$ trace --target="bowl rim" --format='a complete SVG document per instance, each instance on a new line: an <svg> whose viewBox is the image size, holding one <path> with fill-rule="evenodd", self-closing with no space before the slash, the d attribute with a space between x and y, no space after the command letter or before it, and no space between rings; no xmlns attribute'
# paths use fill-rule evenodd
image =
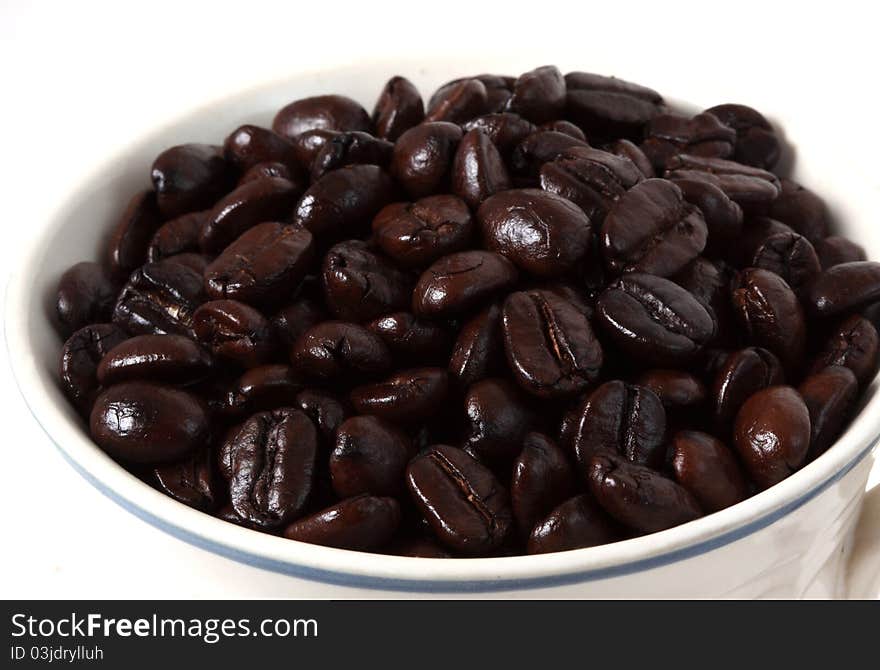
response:
<svg viewBox="0 0 880 670"><path fill-rule="evenodd" d="M38 266L63 223L66 207L104 171L119 165L139 147L154 145L154 137L204 110L298 83L317 73L331 76L375 70L375 63L310 70L233 92L175 114L171 119L154 125L117 150L65 189L37 234L27 241L12 270L6 293L4 327L6 345L13 377L29 411L68 463L90 483L122 507L161 530L201 548L256 567L319 582L379 590L464 593L535 589L599 580L649 570L694 557L739 540L770 525L813 499L857 466L880 442L880 393L874 393L845 432L827 452L780 483L729 508L667 530L600 546L543 555L487 558L428 559L350 551L299 542L246 529L190 508L160 493L119 466L93 443L70 411L55 381L46 378L28 333L34 328L50 326L29 292L27 269Z"/></svg>

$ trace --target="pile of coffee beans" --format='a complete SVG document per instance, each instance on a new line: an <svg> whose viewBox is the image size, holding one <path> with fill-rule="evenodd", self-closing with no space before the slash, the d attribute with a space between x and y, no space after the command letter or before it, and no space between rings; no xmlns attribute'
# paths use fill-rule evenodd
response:
<svg viewBox="0 0 880 670"><path fill-rule="evenodd" d="M771 124L752 107L725 103L692 116L675 112L650 88L614 78L545 66L515 77L482 75L451 80L424 102L413 83L397 75L386 83L371 114L348 96L324 95L295 101L278 111L271 128L241 125L219 145L186 144L165 149L151 166L152 187L134 195L113 229L103 259L72 266L59 280L56 317L66 342L61 353L60 383L101 449L138 476L184 504L247 528L326 546L426 557L470 557L563 551L660 531L727 507L782 480L828 449L853 416L860 396L877 371L880 270L859 245L832 232L822 200L806 188L773 172L783 148Z"/></svg>

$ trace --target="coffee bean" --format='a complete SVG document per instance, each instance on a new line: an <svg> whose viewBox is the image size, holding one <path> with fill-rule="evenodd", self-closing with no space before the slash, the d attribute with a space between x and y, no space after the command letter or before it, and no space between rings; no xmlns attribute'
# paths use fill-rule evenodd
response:
<svg viewBox="0 0 880 670"><path fill-rule="evenodd" d="M529 536L536 524L574 493L574 477L571 466L562 450L549 438L539 433L530 433L524 438L522 450L514 463L510 491L513 514L522 535Z"/></svg>
<svg viewBox="0 0 880 670"><path fill-rule="evenodd" d="M750 490L733 453L720 441L711 435L696 431L681 431L674 436L671 446L672 466L676 481L693 495L707 512L715 512L735 504L748 497Z"/></svg>
<svg viewBox="0 0 880 670"><path fill-rule="evenodd" d="M97 377L100 384L105 387L125 381L143 380L178 385L190 385L203 380L211 371L213 365L212 356L189 338L177 335L140 335L122 342L106 353L97 369Z"/></svg>
<svg viewBox="0 0 880 670"><path fill-rule="evenodd" d="M192 325L195 338L219 358L245 368L253 368L268 362L274 351L275 341L270 324L261 313L246 304L231 300L217 300L204 303L192 316Z"/></svg>
<svg viewBox="0 0 880 670"><path fill-rule="evenodd" d="M768 239L774 236L795 234L794 230L785 224L768 217L760 216L749 216L738 239L732 242L721 256L738 268L744 268L750 266L757 252Z"/></svg>
<svg viewBox="0 0 880 670"><path fill-rule="evenodd" d="M763 115L753 108L739 104L723 104L706 109L706 113L714 115L724 124L735 130L736 136L733 159L741 163L765 169L772 169L778 161L781 154L781 146L772 127Z"/></svg>
<svg viewBox="0 0 880 670"><path fill-rule="evenodd" d="M619 539L620 534L616 525L588 494L582 494L569 499L561 504L534 527L529 538L527 550L529 554L539 554L578 549L609 543Z"/></svg>
<svg viewBox="0 0 880 670"><path fill-rule="evenodd" d="M521 75L514 84L513 92L506 105L506 110L518 114L534 123L544 123L561 117L565 109L566 95L566 83L560 71L554 66L543 66Z"/></svg>
<svg viewBox="0 0 880 670"><path fill-rule="evenodd" d="M587 142L558 131L537 130L518 143L512 151L509 160L509 165L512 173L521 180L534 182L538 180L542 167L549 162L554 161L567 152L577 148L586 149L590 147Z"/></svg>
<svg viewBox="0 0 880 670"><path fill-rule="evenodd" d="M475 130L479 130L486 134L504 157L508 157L512 150L527 137L536 131L536 126L519 115L505 112L506 113L492 113L477 117L463 124L462 128L465 133Z"/></svg>
<svg viewBox="0 0 880 670"><path fill-rule="evenodd" d="M338 321L325 321L307 330L294 344L291 350L290 357L296 369L314 379L324 381L358 379L377 376L387 372L392 366L392 355L380 337L369 330L357 324Z"/></svg>
<svg viewBox="0 0 880 670"><path fill-rule="evenodd" d="M311 418L313 422L317 427L325 444L332 445L336 431L348 415L350 410L337 398L331 394L317 389L305 389L297 394L295 402L293 406L298 408Z"/></svg>
<svg viewBox="0 0 880 670"><path fill-rule="evenodd" d="M798 390L809 412L811 428L810 446L806 460L811 461L826 451L837 438L852 414L858 394L858 380L850 369L836 365L830 365L807 377L801 384Z"/></svg>
<svg viewBox="0 0 880 670"><path fill-rule="evenodd" d="M467 424L463 444L468 452L490 464L508 463L520 453L525 434L535 427L536 416L519 390L507 380L497 378L479 380L469 387L465 395L464 410Z"/></svg>
<svg viewBox="0 0 880 670"><path fill-rule="evenodd" d="M580 140L586 141L586 136L580 128L571 122L564 120L555 120L543 123L537 127L541 130L545 130L563 133Z"/></svg>
<svg viewBox="0 0 880 670"><path fill-rule="evenodd" d="M448 331L438 324L420 319L408 312L396 312L374 320L366 325L369 330L378 335L396 358L403 361L421 361L437 363L445 361L449 354L451 343Z"/></svg>
<svg viewBox="0 0 880 670"><path fill-rule="evenodd" d="M808 240L802 236L795 233L783 233L770 236L758 247L750 265L771 271L783 278L796 294L800 296L805 295L809 287L821 271L820 262L815 250Z"/></svg>
<svg viewBox="0 0 880 670"><path fill-rule="evenodd" d="M638 145L627 139L620 139L608 144L604 149L613 154L630 160L637 166L645 179L655 178L656 174L651 162Z"/></svg>
<svg viewBox="0 0 880 670"><path fill-rule="evenodd" d="M279 310L271 320L271 324L277 341L282 348L289 349L300 336L310 328L328 318L323 306L317 299L309 295L302 295L295 298L293 302Z"/></svg>
<svg viewBox="0 0 880 670"><path fill-rule="evenodd" d="M67 269L59 280L55 304L55 311L62 336L69 336L75 331L90 324L110 321L118 292L118 287L108 273L100 264L91 262L80 262Z"/></svg>
<svg viewBox="0 0 880 670"><path fill-rule="evenodd" d="M665 177L669 179L685 179L706 181L720 188L728 197L746 210L753 211L769 207L771 202L776 199L780 192L780 183L778 178L770 172L720 158L693 156L679 153L666 161Z"/></svg>
<svg viewBox="0 0 880 670"><path fill-rule="evenodd" d="M311 181L316 181L329 172L344 167L352 165L375 165L385 168L390 162L393 146L391 142L374 137L370 134L357 131L353 131L339 134L329 139L316 154L311 166Z"/></svg>
<svg viewBox="0 0 880 670"><path fill-rule="evenodd" d="M688 179L675 179L671 181L681 190L684 200L698 208L702 214L707 230L705 253L712 256L725 255L731 245L738 240L742 232L743 220L742 209L719 188L713 184L703 181Z"/></svg>
<svg viewBox="0 0 880 670"><path fill-rule="evenodd" d="M438 368L418 368L397 372L382 382L356 387L351 393L352 404L359 413L374 415L392 422L414 423L423 420L432 415L441 407L448 395L448 375L445 370Z"/></svg>
<svg viewBox="0 0 880 670"><path fill-rule="evenodd" d="M147 252L152 238L161 225L162 219L158 206L155 192L151 190L138 193L130 201L111 232L107 247L107 267L115 279L124 280L147 260Z"/></svg>
<svg viewBox="0 0 880 670"><path fill-rule="evenodd" d="M164 218L168 219L188 213L209 208L231 188L234 182L231 166L225 159L221 147L203 144L185 144L172 147L161 153L154 161L151 171L152 182L157 195L158 206Z"/></svg>
<svg viewBox="0 0 880 670"><path fill-rule="evenodd" d="M859 315L853 315L842 322L827 340L823 349L814 361L811 372L816 373L828 366L842 366L850 369L855 375L861 385L866 386L872 381L880 365L880 337L877 330L869 320Z"/></svg>
<svg viewBox="0 0 880 670"><path fill-rule="evenodd" d="M736 132L712 114L702 113L690 118L674 114L664 114L653 117L647 124L645 132L646 136L640 147L656 170L663 170L671 158L679 154L723 159L732 156L736 139Z"/></svg>
<svg viewBox="0 0 880 670"><path fill-rule="evenodd" d="M863 247L846 238L839 236L830 236L818 241L815 245L815 249L819 259L821 267L824 270L837 265L847 263L867 260L867 255Z"/></svg>
<svg viewBox="0 0 880 670"><path fill-rule="evenodd" d="M479 130L470 130L462 137L453 160L451 178L451 187L453 192L460 197L472 208L476 208L491 195L509 189L511 185L509 176L499 151L486 134Z"/></svg>
<svg viewBox="0 0 880 670"><path fill-rule="evenodd" d="M636 381L637 386L646 388L655 393L666 410L675 410L696 408L703 404L708 395L707 389L701 380L691 373L679 370L669 369L651 369L641 374Z"/></svg>
<svg viewBox="0 0 880 670"><path fill-rule="evenodd" d="M484 84L478 79L468 78L449 83L436 92L431 99L425 117L425 122L447 122L459 124L489 111L487 90Z"/></svg>
<svg viewBox="0 0 880 670"><path fill-rule="evenodd" d="M341 133L339 131L324 129L313 129L300 134L290 139L300 170L307 174L311 170L311 166L316 156L327 142Z"/></svg>
<svg viewBox="0 0 880 670"><path fill-rule="evenodd" d="M403 477L410 454L411 446L407 437L391 425L373 416L360 416L350 418L343 422L336 432L335 445L330 456L330 473L334 490L341 499L366 493L377 495L396 495L403 486Z"/></svg>
<svg viewBox="0 0 880 670"><path fill-rule="evenodd" d="M424 109L422 99L417 89L408 79L396 75L387 82L381 93L373 111L372 118L378 137L394 142L408 129L421 123L424 118Z"/></svg>
<svg viewBox="0 0 880 670"><path fill-rule="evenodd" d="M789 226L815 244L820 240L828 235L829 227L828 216L824 202L817 195L800 185L788 179L781 179L781 190L779 195L771 204L768 214L773 218Z"/></svg>
<svg viewBox="0 0 880 670"><path fill-rule="evenodd" d="M220 500L220 487L214 469L213 456L210 449L202 449L184 460L177 463L156 466L152 472L159 489L179 502L204 512L212 512Z"/></svg>
<svg viewBox="0 0 880 670"><path fill-rule="evenodd" d="M284 179L293 183L298 192L304 190L305 186L300 183L301 177L295 172L283 164L278 162L263 162L255 165L247 170L238 181L236 185L238 187L253 181L266 178L279 178Z"/></svg>
<svg viewBox="0 0 880 670"><path fill-rule="evenodd" d="M714 315L717 324L715 344L722 346L738 346L738 332L730 299L732 282L736 272L722 260L711 261L703 257L698 257L670 279L689 292Z"/></svg>
<svg viewBox="0 0 880 670"><path fill-rule="evenodd" d="M663 111L662 98L656 91L621 79L583 72L572 72L565 75L565 82L567 86L566 105L566 118L574 122L591 138L622 138L636 141L641 140L645 125Z"/></svg>
<svg viewBox="0 0 880 670"><path fill-rule="evenodd" d="M453 158L463 134L459 126L446 122L425 122L406 131L398 139L394 147L391 165L391 172L411 198L416 199L448 190Z"/></svg>
<svg viewBox="0 0 880 670"><path fill-rule="evenodd" d="M471 556L485 555L500 547L512 531L513 521L507 493L490 471L463 451L450 446L438 445L413 459L407 467L407 484L414 501L440 541L452 549Z"/></svg>
<svg viewBox="0 0 880 670"><path fill-rule="evenodd" d="M858 261L832 266L821 273L812 284L806 297L808 308L813 315L819 317L827 317L846 313L871 303L880 301L880 263L871 261Z"/></svg>
<svg viewBox="0 0 880 670"><path fill-rule="evenodd" d="M235 383L229 398L229 409L239 415L280 409L297 406L297 398L303 387L303 380L289 365L277 364L268 364L246 370Z"/></svg>
<svg viewBox="0 0 880 670"><path fill-rule="evenodd" d="M308 543L357 551L372 551L380 549L390 541L400 522L400 509L396 500L392 498L365 495L344 500L315 514L298 520L287 527L283 533L286 538Z"/></svg>
<svg viewBox="0 0 880 670"><path fill-rule="evenodd" d="M66 341L62 347L59 366L59 376L62 388L68 398L81 414L88 415L91 409L99 389L97 370L100 361L107 353L125 340L127 336L117 325L107 323L84 326L73 333Z"/></svg>
<svg viewBox="0 0 880 670"><path fill-rule="evenodd" d="M200 253L199 237L210 210L204 210L184 214L161 225L153 236L147 249L147 260L154 262L183 253Z"/></svg>
<svg viewBox="0 0 880 670"><path fill-rule="evenodd" d="M759 347L749 347L731 353L716 373L712 387L713 415L716 426L726 431L731 425L738 411L748 398L762 389L784 383L784 375L780 361L772 352Z"/></svg>
<svg viewBox="0 0 880 670"><path fill-rule="evenodd" d="M242 125L231 133L224 141L224 151L227 161L233 164L242 172L246 172L258 165L269 163L278 163L284 166L289 170L298 170L299 164L294 146L288 139L268 129L253 125Z"/></svg>
<svg viewBox="0 0 880 670"><path fill-rule="evenodd" d="M372 132L372 123L369 115L357 102L345 96L337 95L321 95L301 99L288 104L277 113L273 121L272 130L286 138L293 138L310 130L355 131Z"/></svg>
<svg viewBox="0 0 880 670"><path fill-rule="evenodd" d="M502 363L501 311L498 305L490 305L469 319L462 327L454 344L452 354L449 361L449 374L458 384L459 388L466 388L496 372Z"/></svg>

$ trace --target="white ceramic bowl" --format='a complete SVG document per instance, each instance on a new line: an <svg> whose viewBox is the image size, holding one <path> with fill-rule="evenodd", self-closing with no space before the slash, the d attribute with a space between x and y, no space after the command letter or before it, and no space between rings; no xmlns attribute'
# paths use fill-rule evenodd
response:
<svg viewBox="0 0 880 670"><path fill-rule="evenodd" d="M189 141L218 142L235 127L246 122L268 125L275 111L292 99L324 92L345 92L370 107L386 78L404 70L424 92L475 66L449 63L410 71L398 64L383 63L312 73L244 92L195 110L145 135L74 183L23 255L9 287L5 328L15 377L33 415L72 466L105 494L138 516L181 539L222 555L286 575L304 597L405 597L415 595L546 597L684 597L833 596L843 594L843 570L880 432L880 401L873 387L858 418L827 453L780 484L733 507L664 532L604 546L550 555L483 559L417 559L358 553L299 543L247 530L194 511L155 491L115 464L91 442L81 421L67 403L55 379L61 342L48 322L53 294L61 272L75 261L97 257L108 228L132 193L146 185L152 158L166 146ZM838 157L799 134L794 176L826 197L846 232L866 247L871 258L880 259L880 235L876 223L880 194L858 176L870 170L837 170ZM799 109L783 110L773 119L786 128L798 121L799 133L806 127ZM743 96L740 101L762 108L762 100ZM686 84L675 93L687 96Z"/></svg>

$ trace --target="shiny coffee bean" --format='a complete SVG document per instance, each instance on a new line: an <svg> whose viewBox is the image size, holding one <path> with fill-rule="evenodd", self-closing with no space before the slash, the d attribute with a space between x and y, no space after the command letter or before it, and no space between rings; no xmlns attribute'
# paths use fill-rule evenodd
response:
<svg viewBox="0 0 880 670"><path fill-rule="evenodd" d="M737 241L742 231L743 221L742 209L719 188L709 182L687 179L676 179L672 181L681 191L685 201L697 207L703 215L707 230L707 236L705 250L706 254L714 256L723 255L727 252L729 245Z"/></svg>
<svg viewBox="0 0 880 670"><path fill-rule="evenodd" d="M91 262L80 262L67 269L59 280L55 303L55 311L62 336L68 336L77 330L91 324L110 321L118 292L118 287L108 273L100 264Z"/></svg>
<svg viewBox="0 0 880 670"><path fill-rule="evenodd" d="M770 205L769 216L789 226L815 244L820 240L828 235L829 227L828 216L824 202L813 192L788 179L781 179L781 191L779 195Z"/></svg>
<svg viewBox="0 0 880 670"><path fill-rule="evenodd" d="M440 362L448 359L451 343L448 330L438 324L420 319L408 312L395 312L374 320L367 324L368 329L379 336L397 360L410 361Z"/></svg>
<svg viewBox="0 0 880 670"><path fill-rule="evenodd" d="M750 266L757 252L768 239L777 235L786 235L797 234L789 226L768 217L760 216L749 216L738 239L732 242L722 255L727 260L737 267L742 268Z"/></svg>
<svg viewBox="0 0 880 670"><path fill-rule="evenodd" d="M209 210L203 210L182 215L161 225L153 236L147 250L147 260L154 262L182 253L196 253L200 251L199 238L203 226L209 214Z"/></svg>
<svg viewBox="0 0 880 670"><path fill-rule="evenodd" d="M535 427L536 416L517 387L506 380L498 378L489 378L476 382L467 389L464 401L464 411L467 425L463 443L468 452L490 464L508 463L519 454L526 433Z"/></svg>
<svg viewBox="0 0 880 670"><path fill-rule="evenodd" d="M467 131L460 141L452 164L451 183L452 191L473 208L479 207L480 203L496 193L511 188L511 181L504 163L498 150L486 134L479 130Z"/></svg>
<svg viewBox="0 0 880 670"><path fill-rule="evenodd" d="M645 132L646 136L640 147L657 171L663 170L671 157L681 154L724 159L732 156L736 139L736 132L713 115L708 113L700 113L690 118L674 114L664 114L656 116L648 122Z"/></svg>
<svg viewBox="0 0 880 670"><path fill-rule="evenodd" d="M291 361L296 369L311 378L322 381L326 381L355 378L374 377L388 372L392 364L391 353L380 337L366 328L357 324L338 321L325 321L307 330L293 345L290 354Z"/></svg>
<svg viewBox="0 0 880 670"><path fill-rule="evenodd" d="M272 328L279 346L288 350L300 336L309 329L328 318L323 306L319 301L309 295L302 295L295 298L293 302L279 310L271 320Z"/></svg>
<svg viewBox="0 0 880 670"><path fill-rule="evenodd" d="M278 178L264 178L241 185L226 195L214 205L201 231L200 243L203 250L210 253L218 253L242 234L260 223L268 221L287 221L300 192L299 188L292 182Z"/></svg>
<svg viewBox="0 0 880 670"><path fill-rule="evenodd" d="M603 363L603 352L586 316L572 304L548 291L534 290L512 293L504 303L502 314L502 330L508 363L519 385L531 394L546 398L572 395L584 389L597 379Z"/></svg>
<svg viewBox="0 0 880 670"><path fill-rule="evenodd" d="M627 139L620 139L612 142L605 147L605 150L613 154L630 160L637 166L645 179L655 178L656 173L648 158L638 145Z"/></svg>
<svg viewBox="0 0 880 670"><path fill-rule="evenodd" d="M463 451L454 447L439 445L413 459L407 467L407 484L414 501L440 541L453 550L472 556L485 555L500 547L512 532L513 520L507 493L491 472Z"/></svg>
<svg viewBox="0 0 880 670"><path fill-rule="evenodd" d="M278 409L297 406L297 398L303 387L303 380L289 365L277 364L268 364L249 369L242 374L235 383L229 398L229 409L239 415Z"/></svg>
<svg viewBox="0 0 880 670"><path fill-rule="evenodd" d="M580 128L571 122L564 120L554 120L556 121L545 122L539 126L539 130L546 130L564 133L580 140L586 141L586 136Z"/></svg>
<svg viewBox="0 0 880 670"><path fill-rule="evenodd" d="M677 366L692 360L715 336L716 326L713 316L693 295L669 280L651 275L630 273L613 282L599 297L596 304L596 315L599 325L617 348L643 362L656 366Z"/></svg>
<svg viewBox="0 0 880 670"><path fill-rule="evenodd" d="M520 532L524 536L528 536L537 523L545 517L575 492L575 478L571 467L563 451L548 437L539 433L530 433L524 438L522 450L514 463L510 491L512 510Z"/></svg>
<svg viewBox="0 0 880 670"><path fill-rule="evenodd" d="M466 203L457 196L449 195L427 196L413 203L394 203L383 208L372 221L372 230L375 242L389 257L402 266L414 268L426 266L446 255L467 248L472 241L474 229L473 219Z"/></svg>
<svg viewBox="0 0 880 670"><path fill-rule="evenodd" d="M318 436L312 421L298 409L286 408L270 412L259 412L248 419L226 445L230 467L229 493L233 508L245 520L265 528L277 527L296 518L303 510L313 486Z"/></svg>
<svg viewBox="0 0 880 670"><path fill-rule="evenodd" d="M101 393L96 399L90 415L90 432L95 442L111 456L125 462L147 464L162 463L181 459L207 445L210 435L210 425L205 406L198 397L187 392L168 386L141 381L132 381L114 385Z"/></svg>
<svg viewBox="0 0 880 670"><path fill-rule="evenodd" d="M615 524L589 494L581 494L567 500L554 509L550 514L534 526L528 541L527 551L530 555L566 551L605 544L619 539L620 532Z"/></svg>
<svg viewBox="0 0 880 670"><path fill-rule="evenodd" d="M141 380L178 385L190 385L203 380L212 370L213 362L209 353L189 338L177 335L140 335L129 339L117 345L103 357L97 369L97 377L100 384L105 387L127 381Z"/></svg>
<svg viewBox="0 0 880 670"><path fill-rule="evenodd" d="M858 261L832 266L820 274L812 284L806 298L808 308L813 315L819 317L827 317L846 313L871 303L880 301L880 263L871 261Z"/></svg>
<svg viewBox="0 0 880 670"><path fill-rule="evenodd" d="M747 399L762 389L784 383L784 375L781 363L775 355L766 349L758 347L750 347L730 353L715 375L712 387L713 418L719 429L726 430L730 427L738 411Z"/></svg>
<svg viewBox="0 0 880 670"><path fill-rule="evenodd" d="M439 368L414 368L395 373L382 382L356 387L351 393L351 402L358 413L374 415L391 422L414 423L425 419L435 414L447 399L449 383L447 371Z"/></svg>
<svg viewBox="0 0 880 670"><path fill-rule="evenodd" d="M589 138L623 138L635 141L641 140L645 125L663 111L662 98L656 91L621 79L583 72L572 72L565 75L567 89L565 117L579 126Z"/></svg>
<svg viewBox="0 0 880 670"><path fill-rule="evenodd" d="M510 153L509 164L512 174L521 180L536 182L544 165L557 159L565 153L575 148L586 149L590 147L587 142L562 132L546 130L537 130L518 143Z"/></svg>
<svg viewBox="0 0 880 670"><path fill-rule="evenodd" d="M867 255L863 247L844 237L840 236L829 236L817 242L814 246L823 270L827 269L836 265L867 260Z"/></svg>
<svg viewBox="0 0 880 670"><path fill-rule="evenodd" d="M583 468L587 469L594 454L606 451L619 454L632 463L656 467L662 463L666 428L666 414L660 398L648 388L615 380L604 383L589 394L581 403L576 411L571 433L571 442L578 460Z"/></svg>
<svg viewBox="0 0 880 670"><path fill-rule="evenodd" d="M451 92L459 88L462 82L478 81L484 86L486 93L485 111L492 112L500 112L505 106L510 96L515 81L514 77L488 74L481 74L470 77L462 77L448 82L437 89L431 96L428 104L428 108L438 108L445 99L449 98ZM476 112L473 116L485 112ZM476 90L472 85L470 91Z"/></svg>
<svg viewBox="0 0 880 670"><path fill-rule="evenodd" d="M604 258L607 266L614 272L642 272L659 276L669 276L676 273L701 253L705 246L707 237L707 227L701 211L686 201L677 186L667 180L653 179L636 185L620 197L607 214L601 232Z"/></svg>
<svg viewBox="0 0 880 670"><path fill-rule="evenodd" d="M707 181L721 189L728 197L746 210L766 209L780 193L779 179L770 172L720 158L704 157L679 154L667 160L665 175L668 179L686 179Z"/></svg>
<svg viewBox="0 0 880 670"><path fill-rule="evenodd" d="M806 378L801 384L798 390L806 405L810 416L811 430L810 446L806 460L811 461L826 451L840 434L853 412L858 394L858 380L849 368L833 365L824 368Z"/></svg>
<svg viewBox="0 0 880 670"><path fill-rule="evenodd" d="M680 431L674 437L671 444L671 453L672 467L676 481L694 496L706 512L714 512L726 508L743 500L750 494L749 486L732 452L720 441L709 434L696 431Z"/></svg>
<svg viewBox="0 0 880 670"><path fill-rule="evenodd" d="M621 456L608 452L598 452L590 458L586 470L590 489L599 504L610 516L631 529L648 533L663 530L693 520L703 515L697 499L682 486L651 469L628 462Z"/></svg>
<svg viewBox="0 0 880 670"><path fill-rule="evenodd" d="M326 306L338 319L357 322L371 320L379 316L408 307L412 283L409 276L396 268L386 259L371 250L367 244L359 240L351 240L334 245L324 258L321 274Z"/></svg>
<svg viewBox="0 0 880 670"><path fill-rule="evenodd" d="M514 84L513 92L506 105L506 111L516 113L534 123L545 123L561 117L565 109L566 97L566 83L560 71L554 66L543 66L521 75Z"/></svg>
<svg viewBox="0 0 880 670"><path fill-rule="evenodd" d="M702 381L696 376L686 371L671 369L650 369L641 374L636 381L637 385L646 388L655 393L667 411L671 410L688 409L701 406L709 394Z"/></svg>
<svg viewBox="0 0 880 670"><path fill-rule="evenodd" d="M487 247L505 256L521 269L532 274L545 277L561 275L572 269L585 255L590 239L590 221L581 209L562 197L535 189L516 189L499 193L484 201L477 213Z"/></svg>
<svg viewBox="0 0 880 670"><path fill-rule="evenodd" d="M62 347L59 366L59 376L62 388L68 398L81 414L87 415L90 411L99 388L97 369L101 360L107 353L125 340L128 336L118 326L108 323L88 325L77 330L68 338Z"/></svg>
<svg viewBox="0 0 880 670"><path fill-rule="evenodd" d="M781 147L772 127L765 117L753 108L739 104L723 104L707 109L706 113L714 115L725 125L735 130L736 134L733 157L737 162L765 169L772 169L780 159Z"/></svg>
<svg viewBox="0 0 880 670"><path fill-rule="evenodd" d="M272 130L283 137L292 138L311 130L354 131L372 132L372 124L369 114L355 101L343 95L322 95L300 99L288 104L277 113L273 121Z"/></svg>
<svg viewBox="0 0 880 670"><path fill-rule="evenodd" d="M872 381L880 365L880 337L877 330L869 320L859 315L853 315L842 322L833 332L826 342L823 349L814 361L811 372L816 373L828 366L842 366L850 369L855 375L861 385L866 386Z"/></svg>
<svg viewBox="0 0 880 670"><path fill-rule="evenodd" d="M752 344L768 349L779 357L786 369L794 369L801 363L805 348L806 326L804 314L795 294L784 280L777 274L758 268L748 268L737 275L732 287L732 302L740 324Z"/></svg>
<svg viewBox="0 0 880 670"><path fill-rule="evenodd" d="M374 551L387 545L400 524L400 508L396 500L392 498L365 495L346 499L313 515L297 520L284 530L284 536L289 539L314 544L357 551Z"/></svg>
<svg viewBox="0 0 880 670"><path fill-rule="evenodd" d="M381 92L374 108L372 117L377 137L393 142L397 140L401 134L410 128L422 122L424 118L424 108L422 99L416 87L406 78L399 76L395 76L388 81Z"/></svg>
<svg viewBox="0 0 880 670"><path fill-rule="evenodd" d="M300 134L290 139L292 145L299 165L302 172L308 174L317 154L329 140L341 133L339 131L323 129L315 129Z"/></svg>
<svg viewBox="0 0 880 670"><path fill-rule="evenodd" d="M795 233L783 233L770 236L760 245L751 261L751 266L771 271L783 278L786 282L798 296L805 295L809 287L821 271L819 259L812 244L804 237Z"/></svg>
<svg viewBox="0 0 880 670"><path fill-rule="evenodd" d="M224 153L227 161L233 164L243 173L248 171L260 164L273 163L278 163L290 170L297 170L299 165L296 153L293 144L286 138L268 129L253 125L242 125L227 136L224 142Z"/></svg>
<svg viewBox="0 0 880 670"><path fill-rule="evenodd" d="M330 474L334 491L341 498L347 498L367 493L375 495L396 495L402 489L404 472L410 455L411 446L407 437L396 428L373 416L359 416L347 419L339 427L336 433L335 444L330 457Z"/></svg>
<svg viewBox="0 0 880 670"><path fill-rule="evenodd" d="M466 388L491 375L499 369L503 361L502 351L503 343L501 332L501 311L498 305L491 305L473 316L463 324L455 341L449 363L449 374L460 388Z"/></svg>
<svg viewBox="0 0 880 670"><path fill-rule="evenodd" d="M753 481L761 488L767 488L786 478L802 466L810 446L811 434L810 416L804 401L794 388L787 386L773 386L755 393L743 405L736 417L734 429L734 444L739 455L749 472Z"/></svg>
<svg viewBox="0 0 880 670"><path fill-rule="evenodd" d="M486 134L503 156L507 157L514 148L527 137L536 131L536 127L530 122L517 114L509 113L492 113L472 119L461 125L465 133L475 130L479 130Z"/></svg>
<svg viewBox="0 0 880 670"><path fill-rule="evenodd" d="M177 501L204 512L211 512L219 502L221 497L220 486L215 472L213 454L209 449L202 449L181 462L157 466L152 473L159 489Z"/></svg>
<svg viewBox="0 0 880 670"><path fill-rule="evenodd" d="M191 212L209 208L229 190L234 182L231 166L224 157L222 147L203 144L185 144L172 147L161 153L155 160L151 169L151 177L157 196L158 207L164 218L169 219Z"/></svg>
<svg viewBox="0 0 880 670"><path fill-rule="evenodd" d="M228 246L205 270L205 284L208 295L215 299L232 299L254 305L276 305L288 299L305 276L314 257L313 240L311 232L297 226L268 222L253 227Z"/></svg>
<svg viewBox="0 0 880 670"><path fill-rule="evenodd" d="M395 143L391 165L391 174L401 185L411 198L416 199L448 190L453 158L463 134L459 126L446 122L426 122L412 128L403 133Z"/></svg>
<svg viewBox="0 0 880 670"><path fill-rule="evenodd" d="M421 275L412 294L414 314L428 318L445 318L463 314L480 306L513 286L518 278L516 267L502 255L487 251L475 250L455 253L445 256L434 263Z"/></svg>
<svg viewBox="0 0 880 670"><path fill-rule="evenodd" d="M354 165L329 172L312 184L301 198L295 209L293 222L310 231L318 240L356 236L366 231L373 216L394 198L394 184L386 172L376 165Z"/></svg>
<svg viewBox="0 0 880 670"><path fill-rule="evenodd" d="M340 134L330 138L316 154L311 166L311 180L316 181L329 172L349 165L375 165L385 168L390 162L394 143L374 137L370 134L357 131L353 131Z"/></svg>
<svg viewBox="0 0 880 670"><path fill-rule="evenodd" d="M323 441L327 445L332 445L337 429L349 414L349 408L333 395L327 392L315 389L305 389L297 394L295 403L291 405L297 407L309 416L318 429Z"/></svg>
<svg viewBox="0 0 880 670"><path fill-rule="evenodd" d="M205 299L202 276L190 267L167 261L145 264L134 272L120 293L114 308L113 321L131 334L176 334L193 337L192 317L196 309Z"/></svg>
<svg viewBox="0 0 880 670"><path fill-rule="evenodd" d="M275 346L274 334L270 324L259 311L243 303L232 300L217 300L204 303L192 316L192 326L196 339L207 348L218 358L245 368L257 367L268 362L274 352Z"/></svg>
<svg viewBox="0 0 880 670"><path fill-rule="evenodd" d="M474 117L488 112L488 96L486 87L480 80L473 78L468 78L449 83L442 87L432 97L425 115L425 122L447 122L460 124Z"/></svg>
<svg viewBox="0 0 880 670"><path fill-rule="evenodd" d="M107 247L107 266L113 277L122 280L127 279L131 273L147 260L147 252L152 238L163 222L154 191L142 191L132 198L112 230Z"/></svg>
<svg viewBox="0 0 880 670"><path fill-rule="evenodd" d="M282 163L276 162L265 162L257 164L250 168L241 176L236 185L238 187L253 181L266 178L279 178L293 182L299 191L305 189L298 184L299 178L296 173Z"/></svg>

